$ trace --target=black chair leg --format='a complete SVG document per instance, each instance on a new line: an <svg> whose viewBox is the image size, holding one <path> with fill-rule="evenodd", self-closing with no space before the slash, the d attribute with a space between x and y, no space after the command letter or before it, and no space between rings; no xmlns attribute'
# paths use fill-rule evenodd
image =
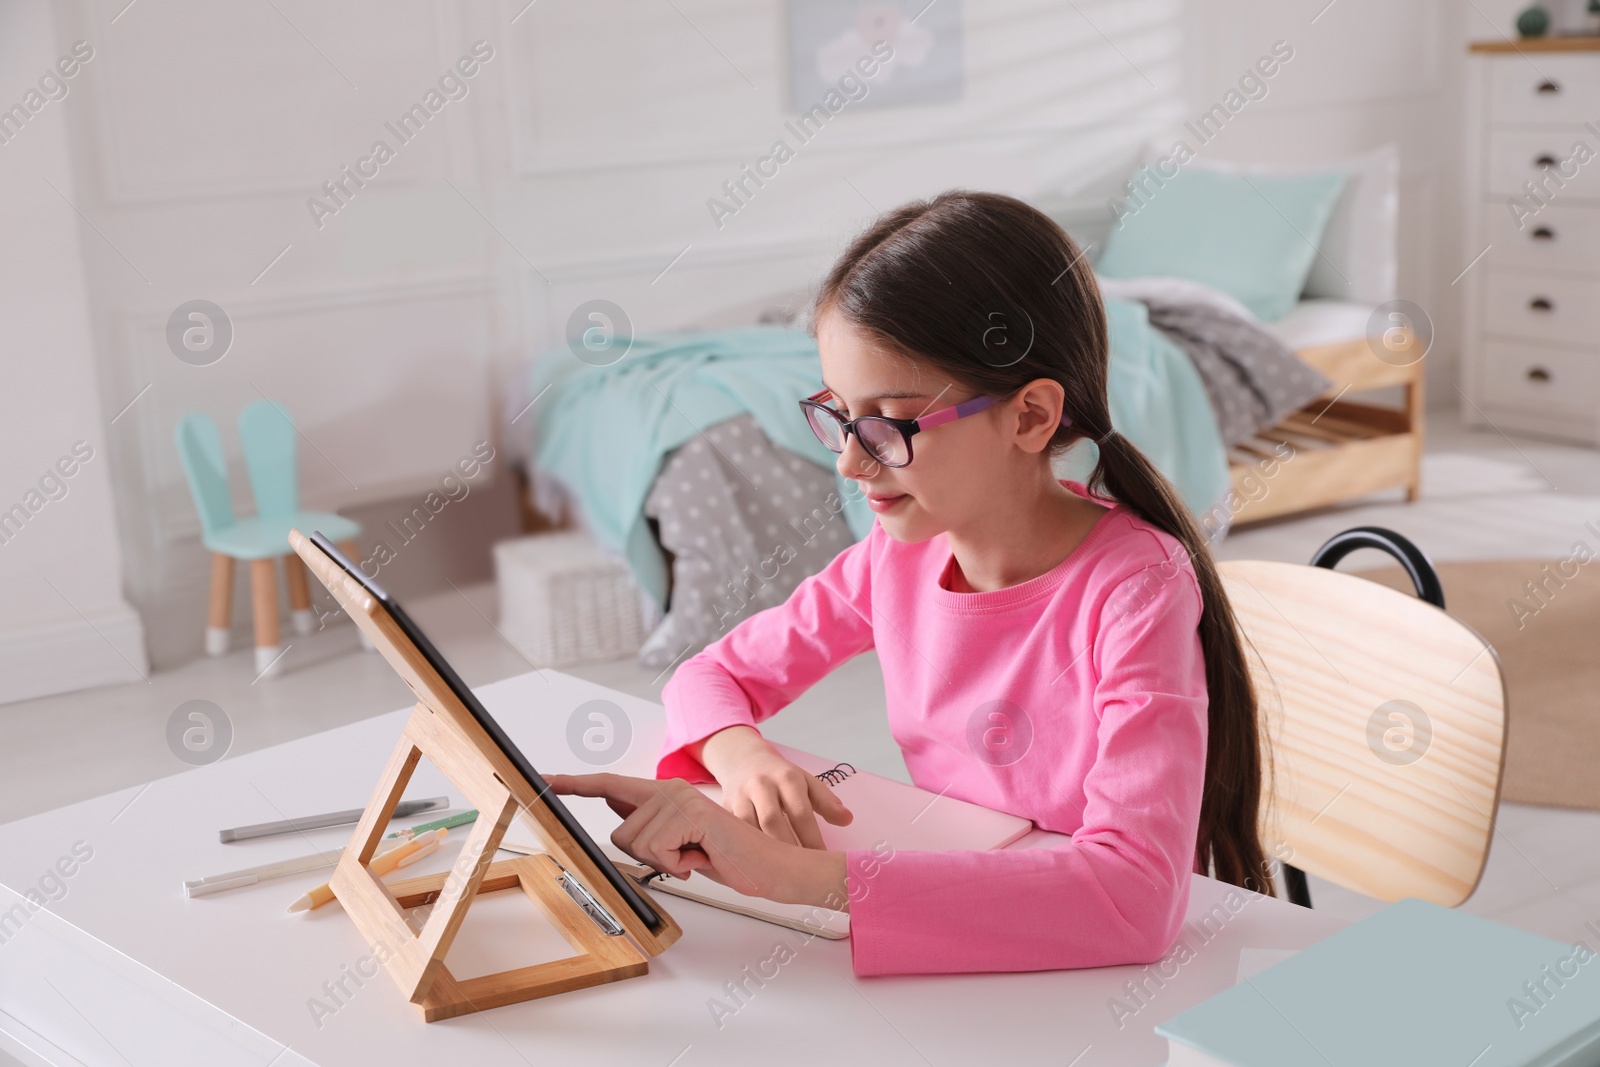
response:
<svg viewBox="0 0 1600 1067"><path fill-rule="evenodd" d="M1285 862L1282 866L1289 902L1308 908L1312 907L1307 878L1306 874L1300 869Z"/></svg>

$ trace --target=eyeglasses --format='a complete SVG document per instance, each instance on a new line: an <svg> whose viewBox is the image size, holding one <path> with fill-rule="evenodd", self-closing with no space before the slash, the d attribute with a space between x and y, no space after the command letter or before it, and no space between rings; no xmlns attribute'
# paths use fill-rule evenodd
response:
<svg viewBox="0 0 1600 1067"><path fill-rule="evenodd" d="M896 419L878 416L864 416L849 420L822 402L834 397L829 389L824 389L799 402L813 431L824 446L834 453L843 453L849 435L853 433L871 458L887 467L905 467L913 458L911 437L921 431L981 412L997 402L998 397L982 395L915 419ZM1062 425L1070 425L1070 420L1063 414Z"/></svg>

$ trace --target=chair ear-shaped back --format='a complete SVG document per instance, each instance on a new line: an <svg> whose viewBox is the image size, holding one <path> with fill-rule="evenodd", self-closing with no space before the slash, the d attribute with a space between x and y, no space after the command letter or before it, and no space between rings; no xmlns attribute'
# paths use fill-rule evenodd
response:
<svg viewBox="0 0 1600 1067"><path fill-rule="evenodd" d="M188 485L205 533L210 535L233 524L234 518L225 456L216 423L209 415L201 412L191 412L180 419L175 428L175 440Z"/></svg>
<svg viewBox="0 0 1600 1067"><path fill-rule="evenodd" d="M247 406L239 415L239 431L253 495L259 516L288 516L298 512L295 429L289 414L281 405L264 399Z"/></svg>
<svg viewBox="0 0 1600 1067"><path fill-rule="evenodd" d="M1243 634L1271 758L1264 781L1263 841L1284 863L1385 901L1414 897L1454 907L1471 895L1482 872L1494 826L1503 766L1506 695L1495 650L1472 630L1430 603L1356 576L1312 566L1263 561L1228 561L1218 566Z"/></svg>

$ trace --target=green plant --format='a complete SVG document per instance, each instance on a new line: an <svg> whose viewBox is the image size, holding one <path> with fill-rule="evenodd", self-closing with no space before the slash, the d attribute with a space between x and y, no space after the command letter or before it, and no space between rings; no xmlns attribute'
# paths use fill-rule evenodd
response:
<svg viewBox="0 0 1600 1067"><path fill-rule="evenodd" d="M1534 4L1520 13L1516 21L1516 27L1519 35L1525 38L1541 37L1549 30L1551 20L1549 13L1544 7L1538 4Z"/></svg>

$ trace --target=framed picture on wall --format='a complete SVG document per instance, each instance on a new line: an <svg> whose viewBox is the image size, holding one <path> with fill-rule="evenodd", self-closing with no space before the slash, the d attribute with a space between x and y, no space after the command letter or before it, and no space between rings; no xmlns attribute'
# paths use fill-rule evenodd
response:
<svg viewBox="0 0 1600 1067"><path fill-rule="evenodd" d="M788 0L790 95L790 109L803 114L832 95L850 108L936 103L960 100L964 90L963 18L960 0Z"/></svg>

